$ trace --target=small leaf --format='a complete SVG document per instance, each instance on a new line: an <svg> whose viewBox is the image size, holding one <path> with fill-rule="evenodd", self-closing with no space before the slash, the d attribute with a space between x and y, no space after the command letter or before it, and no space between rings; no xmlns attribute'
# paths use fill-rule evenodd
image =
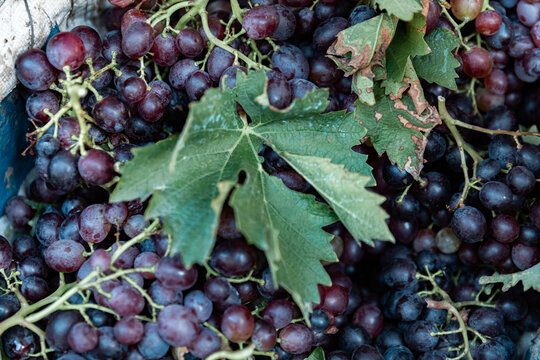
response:
<svg viewBox="0 0 540 360"><path fill-rule="evenodd" d="M386 10L389 14L394 15L400 19L406 21L410 21L413 17L414 14L422 10L422 6L419 0L374 0L374 3L378 5L382 10Z"/></svg>
<svg viewBox="0 0 540 360"><path fill-rule="evenodd" d="M371 138L373 145L379 154L386 152L390 160L417 178L423 166L423 155L427 141L428 134L435 125L440 124L440 119L436 109L421 101L423 97L418 81L411 85L415 99L405 95L400 99L384 95L384 91L378 87L375 94L376 105L370 106L357 102L356 114L361 123L368 131L367 135Z"/></svg>
<svg viewBox="0 0 540 360"><path fill-rule="evenodd" d="M455 58L452 52L459 44L459 40L450 30L443 28L435 28L425 39L431 50L429 54L415 57L412 61L419 77L431 83L435 83L453 90L457 89L455 80L458 76L454 69L460 66L459 62Z"/></svg>
<svg viewBox="0 0 540 360"><path fill-rule="evenodd" d="M310 355L310 356L305 359L307 360L325 360L324 350L320 347L317 347Z"/></svg>
<svg viewBox="0 0 540 360"><path fill-rule="evenodd" d="M526 291L531 288L535 290L540 292L540 263L528 269L518 272L510 274L502 274L496 273L491 276L484 276L479 279L480 284L487 284L502 283L503 285L502 291L507 291L512 287L517 285L521 281L523 286L523 290Z"/></svg>
<svg viewBox="0 0 540 360"><path fill-rule="evenodd" d="M381 64L384 54L394 35L397 21L386 13L384 13L375 17L346 29L338 33L336 41L330 47L327 52L336 63L340 67L349 75L363 69L370 68L377 64Z"/></svg>
<svg viewBox="0 0 540 360"><path fill-rule="evenodd" d="M429 4L428 0L423 0L425 4L423 11L415 14L411 21L407 23L401 22L398 24L398 28L395 35L386 52L387 60L387 68L388 78L394 81L398 81L403 78L406 65L409 58L413 58L418 55L427 55L430 51L428 45L424 39L427 11Z"/></svg>

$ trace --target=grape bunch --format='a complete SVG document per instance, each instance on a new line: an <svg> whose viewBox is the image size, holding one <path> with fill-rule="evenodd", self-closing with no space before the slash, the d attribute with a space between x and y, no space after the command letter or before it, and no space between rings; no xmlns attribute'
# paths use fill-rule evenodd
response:
<svg viewBox="0 0 540 360"><path fill-rule="evenodd" d="M102 35L87 25L53 35L43 50L29 49L18 57L14 71L27 92L26 109L30 124L28 154L35 155L36 173L22 195L9 199L4 210L12 228L8 238L0 237L0 332L4 352L9 359L97 360L244 359L302 360L321 350L327 360L535 359L535 331L540 328L539 293L517 287L506 293L480 279L496 272L507 274L529 269L540 263L540 204L539 195L540 147L528 137L538 136L531 127L539 125L540 2L533 0L476 0L428 1L425 32L448 28L459 38L457 91L421 80L428 103L438 107L442 122L428 136L423 155L424 167L417 180L385 155L380 156L368 140L352 149L367 156L377 184L369 189L384 196L389 228L398 244L374 240L372 245L360 245L340 221L324 229L334 237L330 244L340 262L323 264L332 284L318 287L320 302L311 304L311 313L297 306L294 293L278 286L263 252L248 243L237 227L233 208L226 204L221 212L216 243L208 262L186 268L169 235L162 230L162 219L147 219L148 200L110 202L109 196L119 180L119 168L133 158L132 150L182 132L191 104L200 100L208 89L215 87L225 91L235 88L238 74L264 69L269 108L286 112L293 101L320 87L329 90L327 112L356 110L359 97L352 80L326 53L340 32L380 15L381 8L344 0L236 0L157 1L112 0L103 22L108 32ZM263 171L282 180L289 189L322 198L315 189L268 145L260 153Z"/></svg>

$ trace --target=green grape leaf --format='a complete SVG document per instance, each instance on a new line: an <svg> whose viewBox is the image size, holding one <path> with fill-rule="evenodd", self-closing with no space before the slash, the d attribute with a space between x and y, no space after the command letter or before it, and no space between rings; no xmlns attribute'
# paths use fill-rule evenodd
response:
<svg viewBox="0 0 540 360"><path fill-rule="evenodd" d="M502 274L496 273L490 276L484 276L479 279L480 284L487 284L502 283L503 285L502 291L507 291L512 287L517 285L521 281L525 292L526 291L531 288L535 290L540 292L540 263L528 269L518 272L510 274Z"/></svg>
<svg viewBox="0 0 540 360"><path fill-rule="evenodd" d="M305 359L307 360L325 360L324 350L320 347L317 347L310 355L310 356Z"/></svg>
<svg viewBox="0 0 540 360"><path fill-rule="evenodd" d="M415 56L428 54L430 50L424 38L426 23L426 16L429 2L424 0L426 4L423 11L415 14L409 23L399 22L395 35L386 52L387 62L387 78L397 82L403 78L406 65L409 58L414 58Z"/></svg>
<svg viewBox="0 0 540 360"><path fill-rule="evenodd" d="M346 29L338 33L336 41L330 46L327 52L340 68L342 68L349 75L362 69L371 68L382 61L384 54L394 35L396 28L397 20L385 13L382 14Z"/></svg>
<svg viewBox="0 0 540 360"><path fill-rule="evenodd" d="M397 98L391 95L386 97L382 88L377 88L375 93L376 105L370 106L356 101L356 112L358 120L367 130L374 147L379 154L386 152L390 160L417 178L423 166L423 155L427 141L427 137L434 126L441 123L437 110L425 102L419 81L405 78L410 83L406 94L401 91L401 96Z"/></svg>
<svg viewBox="0 0 540 360"><path fill-rule="evenodd" d="M415 57L412 61L419 77L431 83L435 83L453 90L457 90L455 79L458 77L454 69L460 65L453 55L452 51L459 46L459 40L450 30L443 28L435 28L425 39L431 51L429 54Z"/></svg>
<svg viewBox="0 0 540 360"><path fill-rule="evenodd" d="M269 104L266 92L266 74L262 71L252 71L246 76L239 71L235 89L222 92L218 89L209 89L198 103L192 103L182 135L134 151L134 159L121 168L122 177L110 201L123 201L139 197L145 199L152 195L146 213L148 217L161 217L164 222L164 230L173 236L172 252L182 252L183 260L188 266L206 261L210 255L215 239L221 210L227 198L234 210L238 228L249 242L264 251L276 282L290 292L303 311L310 310L310 303L319 301L317 285L331 283L320 261L336 261L336 256L330 245L332 236L322 231L323 227L339 219L349 228L357 241L371 242L370 234L356 223L359 219L377 231L383 239L392 240L382 215L376 219L371 214L377 213L384 198L365 191L362 187L374 183L365 156L351 150L366 134L366 130L356 122L354 113L336 112L321 114L328 105L327 90L315 90L283 110L274 109ZM279 178L268 175L264 170L260 154L264 147L269 146L300 172L324 197L328 205L315 201L315 196L289 190ZM362 197L351 199L352 191ZM327 172L334 171L332 179ZM238 184L240 175L244 180ZM358 185L362 189L351 189Z"/></svg>
<svg viewBox="0 0 540 360"><path fill-rule="evenodd" d="M421 11L423 7L419 0L374 0L374 3L378 5L380 9L385 10L390 14L395 16L402 20L407 21L411 21L415 13Z"/></svg>

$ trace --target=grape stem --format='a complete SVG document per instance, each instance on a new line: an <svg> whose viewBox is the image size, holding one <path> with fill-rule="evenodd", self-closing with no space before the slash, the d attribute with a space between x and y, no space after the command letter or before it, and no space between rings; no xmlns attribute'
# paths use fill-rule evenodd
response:
<svg viewBox="0 0 540 360"><path fill-rule="evenodd" d="M445 103L445 98L440 96L438 98L438 106L441 119L443 121L450 131L455 140L459 150L461 159L461 166L463 173L465 182L462 193L455 207L459 207L463 205L471 185L465 155L465 151L470 154L474 162L473 166L476 170L478 164L482 159L479 154L464 141L456 127L456 120L454 120L448 112Z"/></svg>
<svg viewBox="0 0 540 360"><path fill-rule="evenodd" d="M247 359L253 355L255 348L255 344L251 344L245 348L235 351L219 351L212 354L205 359L208 360L217 360L223 358L233 360L243 360Z"/></svg>
<svg viewBox="0 0 540 360"><path fill-rule="evenodd" d="M467 52L471 48L464 42L460 29L468 22L464 20L461 24L457 24L457 23L450 14L444 5L444 3L439 0L441 11L450 22L453 26L456 32L460 42L461 46L463 46Z"/></svg>

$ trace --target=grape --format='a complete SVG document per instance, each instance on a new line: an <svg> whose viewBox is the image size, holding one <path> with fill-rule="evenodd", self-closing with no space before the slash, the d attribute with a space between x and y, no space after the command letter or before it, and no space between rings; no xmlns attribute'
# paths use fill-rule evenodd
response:
<svg viewBox="0 0 540 360"><path fill-rule="evenodd" d="M540 9L537 3L530 3L526 1L519 1L516 8L517 17L522 24L528 27L533 26L536 22L540 20Z"/></svg>
<svg viewBox="0 0 540 360"><path fill-rule="evenodd" d="M72 350L77 352L82 353L88 352L92 350L98 345L99 335L98 331L91 326L84 322L79 322L71 327L68 333L67 339L68 343Z"/></svg>
<svg viewBox="0 0 540 360"><path fill-rule="evenodd" d="M291 45L285 45L278 48L280 49L272 54L272 67L283 75L287 80L296 79L307 79L309 72L309 63L298 47Z"/></svg>
<svg viewBox="0 0 540 360"><path fill-rule="evenodd" d="M124 317L116 323L113 329L115 338L122 344L131 345L138 343L143 337L144 333L144 326L142 322L136 318L132 316Z"/></svg>
<svg viewBox="0 0 540 360"><path fill-rule="evenodd" d="M307 36L313 32L317 23L315 12L309 8L305 7L300 9L296 14L296 26L295 33L299 36Z"/></svg>
<svg viewBox="0 0 540 360"><path fill-rule="evenodd" d="M185 85L186 91L191 101L199 100L203 95L207 89L209 89L212 85L212 81L208 73L201 71L197 70L190 75L186 80Z"/></svg>
<svg viewBox="0 0 540 360"><path fill-rule="evenodd" d="M428 137L428 141L424 153L424 159L428 162L434 162L438 160L444 156L447 147L447 143L444 137L440 133L436 132L431 132Z"/></svg>
<svg viewBox="0 0 540 360"><path fill-rule="evenodd" d="M46 52L47 58L52 65L59 70L63 70L64 66L69 66L71 71L78 69L83 64L85 57L85 49L84 44L80 37L73 33L67 32L60 32L52 37L47 43Z"/></svg>
<svg viewBox="0 0 540 360"><path fill-rule="evenodd" d="M29 257L33 257L38 255L38 244L36 240L32 237L28 235L23 234L15 238L12 244L12 250L13 256L15 260L22 261Z"/></svg>
<svg viewBox="0 0 540 360"><path fill-rule="evenodd" d="M267 322L277 329L281 329L287 325L293 320L294 316L294 307L289 301L280 299L276 299L267 304L262 314L262 318Z"/></svg>
<svg viewBox="0 0 540 360"><path fill-rule="evenodd" d="M514 194L525 195L529 193L535 189L536 183L535 176L530 170L523 166L514 166L508 173L506 177L506 182L507 184Z"/></svg>
<svg viewBox="0 0 540 360"><path fill-rule="evenodd" d="M508 244L512 242L518 238L520 231L520 227L518 222L513 216L505 214L500 214L493 218L490 225L491 233L494 239L499 242L504 244Z"/></svg>
<svg viewBox="0 0 540 360"><path fill-rule="evenodd" d="M486 50L478 46L474 46L469 50L461 53L461 58L463 61L463 69L464 73L470 77L475 78L484 78L491 72L493 64L492 62L490 53Z"/></svg>
<svg viewBox="0 0 540 360"><path fill-rule="evenodd" d="M168 305L176 303L178 304L182 302L182 293L178 291L178 292L165 287L156 281L151 284L149 290L148 288L148 293L154 302L160 305Z"/></svg>
<svg viewBox="0 0 540 360"><path fill-rule="evenodd" d="M111 256L109 252L104 249L96 249L89 258L89 263L92 269L96 270L97 268L101 271L105 271L106 270L110 267L111 261Z"/></svg>
<svg viewBox="0 0 540 360"><path fill-rule="evenodd" d="M451 224L452 231L458 238L467 243L474 243L483 239L487 229L487 224L484 215L476 208L468 206L464 206L456 210L452 219Z"/></svg>
<svg viewBox="0 0 540 360"><path fill-rule="evenodd" d="M32 49L20 54L15 63L15 72L18 79L24 86L33 91L46 91L52 83L57 79L57 70L50 64L44 51L37 49Z"/></svg>
<svg viewBox="0 0 540 360"><path fill-rule="evenodd" d="M340 336L338 340L339 349L343 350L350 354L357 348L362 345L369 345L370 341L369 333L361 326L357 325L347 325L339 331Z"/></svg>
<svg viewBox="0 0 540 360"><path fill-rule="evenodd" d="M59 120L58 135L58 139L60 143L61 148L65 150L69 150L77 141L72 139L73 136L79 136L80 131L80 127L78 122L75 118L67 117L68 118L63 118Z"/></svg>
<svg viewBox="0 0 540 360"><path fill-rule="evenodd" d="M285 40L289 38L294 34L296 25L296 19L294 13L287 7L280 4L276 4L272 6L276 9L276 11L279 17L277 29L272 33L272 37L278 40Z"/></svg>
<svg viewBox="0 0 540 360"><path fill-rule="evenodd" d="M122 94L128 102L135 103L141 101L146 96L147 90L145 81L139 77L130 77L122 83L121 88Z"/></svg>
<svg viewBox="0 0 540 360"><path fill-rule="evenodd" d="M291 103L292 99L292 93L291 88L285 77L280 73L276 71L268 71L267 74L268 80L268 84L267 91L269 103L273 106L279 109L283 109L287 107Z"/></svg>
<svg viewBox="0 0 540 360"><path fill-rule="evenodd" d="M185 268L179 254L173 257L164 257L159 260L156 266L155 277L166 287L177 290L185 290L191 288L195 283L197 279L197 268L194 266L188 269Z"/></svg>
<svg viewBox="0 0 540 360"><path fill-rule="evenodd" d="M96 104L93 110L93 116L98 126L110 133L117 133L123 131L129 119L129 112L125 105L117 98L108 96L104 98Z"/></svg>
<svg viewBox="0 0 540 360"><path fill-rule="evenodd" d="M60 351L65 351L69 350L70 346L68 342L68 334L72 326L77 323L83 322L83 319L78 311L60 311L53 314L48 321L45 331L45 335L47 343L53 349Z"/></svg>
<svg viewBox="0 0 540 360"><path fill-rule="evenodd" d="M101 38L97 31L89 26L81 25L73 28L70 32L78 36L82 40L84 47L84 57L85 59L89 58L96 59L100 54L103 46Z"/></svg>
<svg viewBox="0 0 540 360"><path fill-rule="evenodd" d="M131 246L122 253L114 263L113 265L118 268L125 269L132 268L134 264L135 258L139 255L139 251L135 246ZM122 245L125 242L121 241L112 245L112 253L114 254L118 248L118 244Z"/></svg>
<svg viewBox="0 0 540 360"><path fill-rule="evenodd" d="M13 296L1 296L0 299L0 321L4 321L6 319L10 317L17 312L20 308L20 304L18 300Z"/></svg>
<svg viewBox="0 0 540 360"><path fill-rule="evenodd" d="M242 25L246 32L248 37L252 39L259 40L272 36L277 29L280 21L280 16L276 7L266 5L262 5L250 9L244 16L242 20Z"/></svg>
<svg viewBox="0 0 540 360"><path fill-rule="evenodd" d="M141 268L154 266L158 262L160 258L158 255L152 252L142 252L135 258L134 263L134 268ZM150 272L141 272L140 275L145 279L154 279L155 277L154 273Z"/></svg>
<svg viewBox="0 0 540 360"><path fill-rule="evenodd" d="M499 95L503 95L506 93L508 86L508 82L506 74L502 71L498 69L493 69L489 74L484 80L485 85L487 90L494 94Z"/></svg>
<svg viewBox="0 0 540 360"><path fill-rule="evenodd" d="M144 308L145 302L143 297L139 291L129 286L125 285L121 285L116 287L112 290L110 299L108 299L109 307L117 313L123 316L138 315Z"/></svg>
<svg viewBox="0 0 540 360"><path fill-rule="evenodd" d="M487 342L480 345L479 346L477 355L477 359L481 360L502 359L508 359L509 357L508 353L504 346L496 341L492 340Z"/></svg>
<svg viewBox="0 0 540 360"><path fill-rule="evenodd" d="M122 33L122 50L125 55L132 59L137 59L143 56L149 52L154 44L154 32L151 26L145 22L138 21L129 25Z"/></svg>
<svg viewBox="0 0 540 360"><path fill-rule="evenodd" d="M350 358L350 356L344 351L338 350L336 350L331 352L327 355L326 359L331 360L349 360Z"/></svg>
<svg viewBox="0 0 540 360"><path fill-rule="evenodd" d="M153 54L153 59L157 65L164 67L172 66L178 59L180 52L176 44L176 41L170 32L165 34L160 34L155 37L153 45L151 51Z"/></svg>
<svg viewBox="0 0 540 360"><path fill-rule="evenodd" d="M206 282L204 286L204 290L205 294L211 301L220 303L225 302L231 293L232 287L226 279L222 277L210 277Z"/></svg>
<svg viewBox="0 0 540 360"><path fill-rule="evenodd" d="M451 194L450 191L450 182L446 176L438 172L429 172L422 175L423 184L418 183L414 189L414 193L417 199L425 206L429 208L444 206L449 199Z"/></svg>
<svg viewBox="0 0 540 360"><path fill-rule="evenodd" d="M493 159L498 161L501 167L506 167L507 164L511 164L515 163L516 159L516 147L515 143L511 138L503 136L497 136L489 143L488 149L489 157Z"/></svg>
<svg viewBox="0 0 540 360"><path fill-rule="evenodd" d="M36 236L39 242L44 246L48 246L55 242L59 240L59 229L64 219L62 216L56 213L47 213L40 216L37 222L36 227Z"/></svg>
<svg viewBox="0 0 540 360"><path fill-rule="evenodd" d="M369 6L365 5L360 5L356 7L355 7L349 16L349 20L350 26L354 26L355 25L363 22L372 18L377 15L376 11L374 9ZM432 7L430 2L430 4L430 10Z"/></svg>
<svg viewBox="0 0 540 360"><path fill-rule="evenodd" d="M496 305L497 310L499 310L507 321L518 321L523 319L527 315L528 309L528 305L525 299L519 296L508 294L504 294L497 300Z"/></svg>
<svg viewBox="0 0 540 360"><path fill-rule="evenodd" d="M411 184L412 184L413 180L412 176L404 170L399 170L398 166L394 165L389 162L386 162L383 168L383 177L385 182L392 187L398 189L403 188Z"/></svg>
<svg viewBox="0 0 540 360"><path fill-rule="evenodd" d="M189 308L193 309L199 322L203 322L207 321L210 317L212 313L213 308L213 304L209 298L202 291L198 290L193 290L185 296L184 305Z"/></svg>
<svg viewBox="0 0 540 360"><path fill-rule="evenodd" d="M507 259L509 258L510 252L510 246L507 244L502 244L494 240L486 240L481 243L478 249L478 253L480 260L485 263L495 266L500 265Z"/></svg>
<svg viewBox="0 0 540 360"><path fill-rule="evenodd" d="M48 273L48 269L46 265L44 260L40 257L34 256L28 256L21 260L18 264L18 269L20 272L20 278L24 280L27 277L35 276L43 278L47 278Z"/></svg>
<svg viewBox="0 0 540 360"><path fill-rule="evenodd" d="M73 190L79 183L79 175L77 169L77 157L71 154L71 152L62 149L51 158L48 168L48 176L50 184L59 190L66 193Z"/></svg>
<svg viewBox="0 0 540 360"><path fill-rule="evenodd" d="M325 296L321 303L321 308L327 311L335 316L342 314L346 310L348 303L349 299L347 290L343 287L337 284L333 284L332 286L325 288Z"/></svg>
<svg viewBox="0 0 540 360"><path fill-rule="evenodd" d="M101 150L90 149L85 156L80 157L78 161L78 170L82 179L93 185L102 185L111 181L115 173L114 170L114 163L112 158L105 152Z"/></svg>
<svg viewBox="0 0 540 360"><path fill-rule="evenodd" d="M445 254L452 254L458 251L461 244L461 240L455 235L450 227L445 227L437 232L436 238L435 240L438 250Z"/></svg>
<svg viewBox="0 0 540 360"><path fill-rule="evenodd" d="M331 315L327 312L324 310L319 310L321 309L313 311L310 315L310 317L311 329L316 332L325 332L331 325Z"/></svg>
<svg viewBox="0 0 540 360"><path fill-rule="evenodd" d="M129 60L123 52L122 47L122 36L120 31L113 30L107 33L103 39L103 43L102 54L108 61L112 61L112 55L113 51L116 51L116 61L121 64Z"/></svg>
<svg viewBox="0 0 540 360"><path fill-rule="evenodd" d="M126 205L122 201L117 203L110 203L106 205L105 214L105 219L110 223L115 225L119 225L123 223L126 219L128 214L128 210Z"/></svg>
<svg viewBox="0 0 540 360"><path fill-rule="evenodd" d="M513 245L511 255L513 263L521 270L525 270L537 264L540 260L540 251L537 246L538 245L532 246L528 245L521 242L518 242Z"/></svg>
<svg viewBox="0 0 540 360"><path fill-rule="evenodd" d="M188 347L189 351L195 356L202 359L206 358L210 355L220 350L222 344L220 339L217 334L213 331L209 329L204 328L197 334L191 342Z"/></svg>
<svg viewBox="0 0 540 360"><path fill-rule="evenodd" d="M213 82L217 82L220 78L225 70L234 64L235 56L229 52L218 47L214 47L209 56L207 64L208 73Z"/></svg>
<svg viewBox="0 0 540 360"><path fill-rule="evenodd" d="M337 68L337 67L333 61L326 57L321 55L315 55L309 59L310 69L309 80L318 86L325 87L329 86L336 82L341 78L343 74L341 70Z"/></svg>
<svg viewBox="0 0 540 360"><path fill-rule="evenodd" d="M196 57L202 52L204 48L204 44L202 36L195 30L188 28L184 28L186 29L181 30L175 39L176 45L179 51L183 55L187 57Z"/></svg>
<svg viewBox="0 0 540 360"><path fill-rule="evenodd" d="M497 336L501 333L504 328L504 318L502 314L499 310L492 308L487 308L479 308L473 312L470 316L468 320L468 325L472 328L487 336L493 337Z"/></svg>
<svg viewBox="0 0 540 360"><path fill-rule="evenodd" d="M430 229L421 229L413 241L413 249L417 252L424 250L436 250L436 234Z"/></svg>
<svg viewBox="0 0 540 360"><path fill-rule="evenodd" d="M157 93L153 92L149 92L139 103L137 109L142 119L148 122L155 122L159 120L163 115L165 111L165 105L163 104L163 100ZM131 121L136 121L135 119Z"/></svg>
<svg viewBox="0 0 540 360"><path fill-rule="evenodd" d="M532 48L526 50L522 59L523 67L526 74L532 77L536 77L540 76L540 49L536 48Z"/></svg>
<svg viewBox="0 0 540 360"><path fill-rule="evenodd" d="M248 245L244 240L236 239L232 239L220 243L214 248L210 262L210 265L221 274L228 277L239 277L247 275L254 266L257 260L257 256L254 248Z"/></svg>
<svg viewBox="0 0 540 360"><path fill-rule="evenodd" d="M26 203L24 197L20 196L14 196L9 199L6 204L4 210L5 214L12 226L18 229L23 229L27 226L29 221L34 217L35 210Z"/></svg>
<svg viewBox="0 0 540 360"><path fill-rule="evenodd" d="M433 350L436 346L440 338L436 336L431 336L431 333L438 332L434 325L430 324L427 321L421 320L415 322L408 326L407 330L403 333L406 335L404 336L405 342L408 346L410 348L415 351L422 352Z"/></svg>
<svg viewBox="0 0 540 360"><path fill-rule="evenodd" d="M43 279L35 276L31 276L24 279L24 281L20 289L22 294L25 298L31 302L35 302L40 300L46 297L49 293L49 288L47 282Z"/></svg>
<svg viewBox="0 0 540 360"><path fill-rule="evenodd" d="M530 35L536 47L539 47L540 45L540 20L539 20L532 26L530 31Z"/></svg>
<svg viewBox="0 0 540 360"><path fill-rule="evenodd" d="M254 331L255 327L254 318L249 309L242 305L231 305L224 312L221 321L221 330L228 339L234 342L243 342L250 338ZM283 339L282 341L282 347L283 345Z"/></svg>
<svg viewBox="0 0 540 360"><path fill-rule="evenodd" d="M310 349L313 343L313 335L310 329L303 325L299 324L289 324L279 332L280 345L283 349L289 353L294 354L300 354L305 352Z"/></svg>
<svg viewBox="0 0 540 360"><path fill-rule="evenodd" d="M236 86L238 71L241 71L245 75L247 74L247 70L245 67L241 66L234 65L227 68L222 74L219 80L220 87L223 89L229 88L231 89L236 87Z"/></svg>
<svg viewBox="0 0 540 360"><path fill-rule="evenodd" d="M39 352L39 340L36 334L30 330L19 326L14 326L6 330L2 337L2 341L3 349L8 357L12 359L27 359L29 355Z"/></svg>
<svg viewBox="0 0 540 360"><path fill-rule="evenodd" d="M27 99L26 104L26 111L29 116L33 119L39 122L45 123L49 120L49 116L45 114L44 110L47 109L54 115L59 109L59 102L57 98L52 91L47 90L45 91L35 92Z"/></svg>
<svg viewBox="0 0 540 360"><path fill-rule="evenodd" d="M173 305L169 305L162 309L158 317L158 326L159 334L170 346L186 346L194 339L198 332L198 322L196 314L193 309L180 305L175 304Z"/></svg>
<svg viewBox="0 0 540 360"><path fill-rule="evenodd" d="M525 69L524 64L524 57L523 59L517 60L514 63L514 71L517 77L522 81L528 83L532 83L537 81L539 77L538 75L534 74L529 74L527 69Z"/></svg>
<svg viewBox="0 0 540 360"><path fill-rule="evenodd" d="M79 218L79 232L81 236L85 241L93 243L98 243L104 240L107 236L111 228L111 224L106 220L105 216L106 206L101 204L95 204L89 206L83 210Z"/></svg>
<svg viewBox="0 0 540 360"><path fill-rule="evenodd" d="M359 325L365 329L373 340L377 336L383 329L383 314L381 310L375 305L371 304L364 304L356 309L353 315L352 320L353 325Z"/></svg>
<svg viewBox="0 0 540 360"><path fill-rule="evenodd" d="M265 321L260 320L255 323L255 326L251 340L255 345L257 350L262 351L268 351L272 349L275 345L277 341L277 334L275 328L271 325Z"/></svg>
<svg viewBox="0 0 540 360"><path fill-rule="evenodd" d="M482 0L450 0L452 13L457 18L462 21L467 20L473 20L481 13L483 3Z"/></svg>
<svg viewBox="0 0 540 360"><path fill-rule="evenodd" d="M329 19L337 15L337 8L335 4L327 4L320 2L316 4L315 8L315 12L316 16L319 21L324 21Z"/></svg>
<svg viewBox="0 0 540 360"><path fill-rule="evenodd" d="M380 353L373 347L369 345L361 345L361 346L354 350L351 360L384 360L384 359Z"/></svg>
<svg viewBox="0 0 540 360"><path fill-rule="evenodd" d="M80 243L70 240L61 240L53 243L46 249L44 256L48 266L55 270L55 271L69 273L77 271L85 260L83 256L84 248Z"/></svg>
<svg viewBox="0 0 540 360"><path fill-rule="evenodd" d="M415 294L406 294L400 298L396 305L396 316L398 321L407 322L417 320L422 312L425 302L422 298Z"/></svg>
<svg viewBox="0 0 540 360"><path fill-rule="evenodd" d="M500 28L502 23L502 19L500 15L496 11L492 10L485 10L478 15L475 20L475 25L478 32L483 35L488 36L494 35Z"/></svg>
<svg viewBox="0 0 540 360"><path fill-rule="evenodd" d="M490 181L485 184L480 191L479 198L483 206L490 210L498 212L503 211L508 208L511 204L512 198L512 193L509 187L505 184L501 182L495 181Z"/></svg>
<svg viewBox="0 0 540 360"><path fill-rule="evenodd" d="M147 359L154 360L160 359L167 353L169 349L169 345L162 339L158 332L158 324L149 322L144 324L144 334L142 340L137 344L137 348L142 356Z"/></svg>
<svg viewBox="0 0 540 360"><path fill-rule="evenodd" d="M337 34L343 30L349 27L349 22L345 19L341 17L334 17L328 20L327 20L320 25L315 31L313 35L313 46L317 51L321 52L325 52L336 39Z"/></svg>

